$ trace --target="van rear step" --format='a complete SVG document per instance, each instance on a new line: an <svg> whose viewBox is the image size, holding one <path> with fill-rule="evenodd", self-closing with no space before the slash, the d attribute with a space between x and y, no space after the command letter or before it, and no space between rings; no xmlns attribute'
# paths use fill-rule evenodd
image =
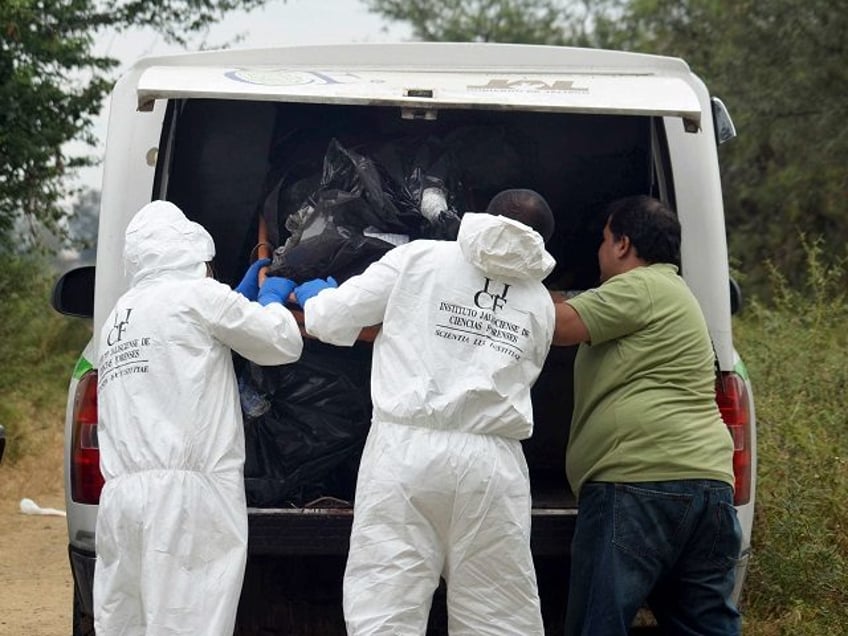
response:
<svg viewBox="0 0 848 636"><path fill-rule="evenodd" d="M352 509L325 508L259 509L250 508L248 513L249 537L248 549L249 555L303 556L316 555L347 555L353 515ZM534 508L532 514L531 544L534 555L558 556L568 554L576 520L576 508Z"/></svg>

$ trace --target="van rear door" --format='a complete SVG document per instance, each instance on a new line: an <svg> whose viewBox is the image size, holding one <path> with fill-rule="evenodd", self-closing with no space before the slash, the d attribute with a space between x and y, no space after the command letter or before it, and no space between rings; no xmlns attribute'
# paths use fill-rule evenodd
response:
<svg viewBox="0 0 848 636"><path fill-rule="evenodd" d="M151 66L140 77L137 90L139 110L149 110L155 100L180 98L230 99L327 104L398 106L406 116L427 118L429 110L444 108L461 108L604 114L669 116L682 118L688 131L697 131L700 127L702 111L696 93L683 77L640 73L593 73L589 74L444 72L323 69L307 70L301 68L269 67L231 68L220 66L197 67Z"/></svg>

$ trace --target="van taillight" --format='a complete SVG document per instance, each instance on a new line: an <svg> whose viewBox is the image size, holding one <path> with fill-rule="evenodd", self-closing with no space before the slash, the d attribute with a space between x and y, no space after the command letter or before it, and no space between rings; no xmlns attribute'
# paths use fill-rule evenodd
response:
<svg viewBox="0 0 848 636"><path fill-rule="evenodd" d="M723 419L731 434L734 443L733 466L735 482L734 503L739 506L750 501L752 473L751 422L750 405L747 388L743 378L733 372L722 372L721 376L716 383L716 400Z"/></svg>
<svg viewBox="0 0 848 636"><path fill-rule="evenodd" d="M73 412L70 472L71 496L75 502L87 504L98 504L104 481L99 464L99 450L97 438L98 411L97 400L97 372L92 370L83 375L77 384Z"/></svg>

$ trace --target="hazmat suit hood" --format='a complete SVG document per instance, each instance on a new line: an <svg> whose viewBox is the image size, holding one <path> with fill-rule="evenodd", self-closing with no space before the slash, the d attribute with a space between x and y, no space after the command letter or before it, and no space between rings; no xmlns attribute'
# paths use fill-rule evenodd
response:
<svg viewBox="0 0 848 636"><path fill-rule="evenodd" d="M555 260L545 249L541 235L530 227L510 218L483 213L466 213L462 218L457 238L461 250L466 259L488 275L498 278L521 280L542 280L551 272L555 265Z"/></svg>
<svg viewBox="0 0 848 636"><path fill-rule="evenodd" d="M123 256L125 271L131 285L164 272L183 274L189 278L203 278L206 274L206 264L215 256L215 246L212 238L202 226L187 219L181 210L174 204L166 201L153 201L139 210L130 222L126 230Z"/></svg>

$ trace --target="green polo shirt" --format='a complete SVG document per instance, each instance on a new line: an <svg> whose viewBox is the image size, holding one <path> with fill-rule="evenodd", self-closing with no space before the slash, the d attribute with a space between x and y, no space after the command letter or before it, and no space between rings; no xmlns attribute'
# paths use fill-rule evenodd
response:
<svg viewBox="0 0 848 636"><path fill-rule="evenodd" d="M599 287L568 300L588 329L592 343L580 344L574 367L574 409L566 458L566 471L573 491L578 494L585 481L638 482L690 479L713 479L733 484L732 458L733 444L728 430L721 418L715 400L714 353L700 307L673 264L652 264L612 277Z"/></svg>

